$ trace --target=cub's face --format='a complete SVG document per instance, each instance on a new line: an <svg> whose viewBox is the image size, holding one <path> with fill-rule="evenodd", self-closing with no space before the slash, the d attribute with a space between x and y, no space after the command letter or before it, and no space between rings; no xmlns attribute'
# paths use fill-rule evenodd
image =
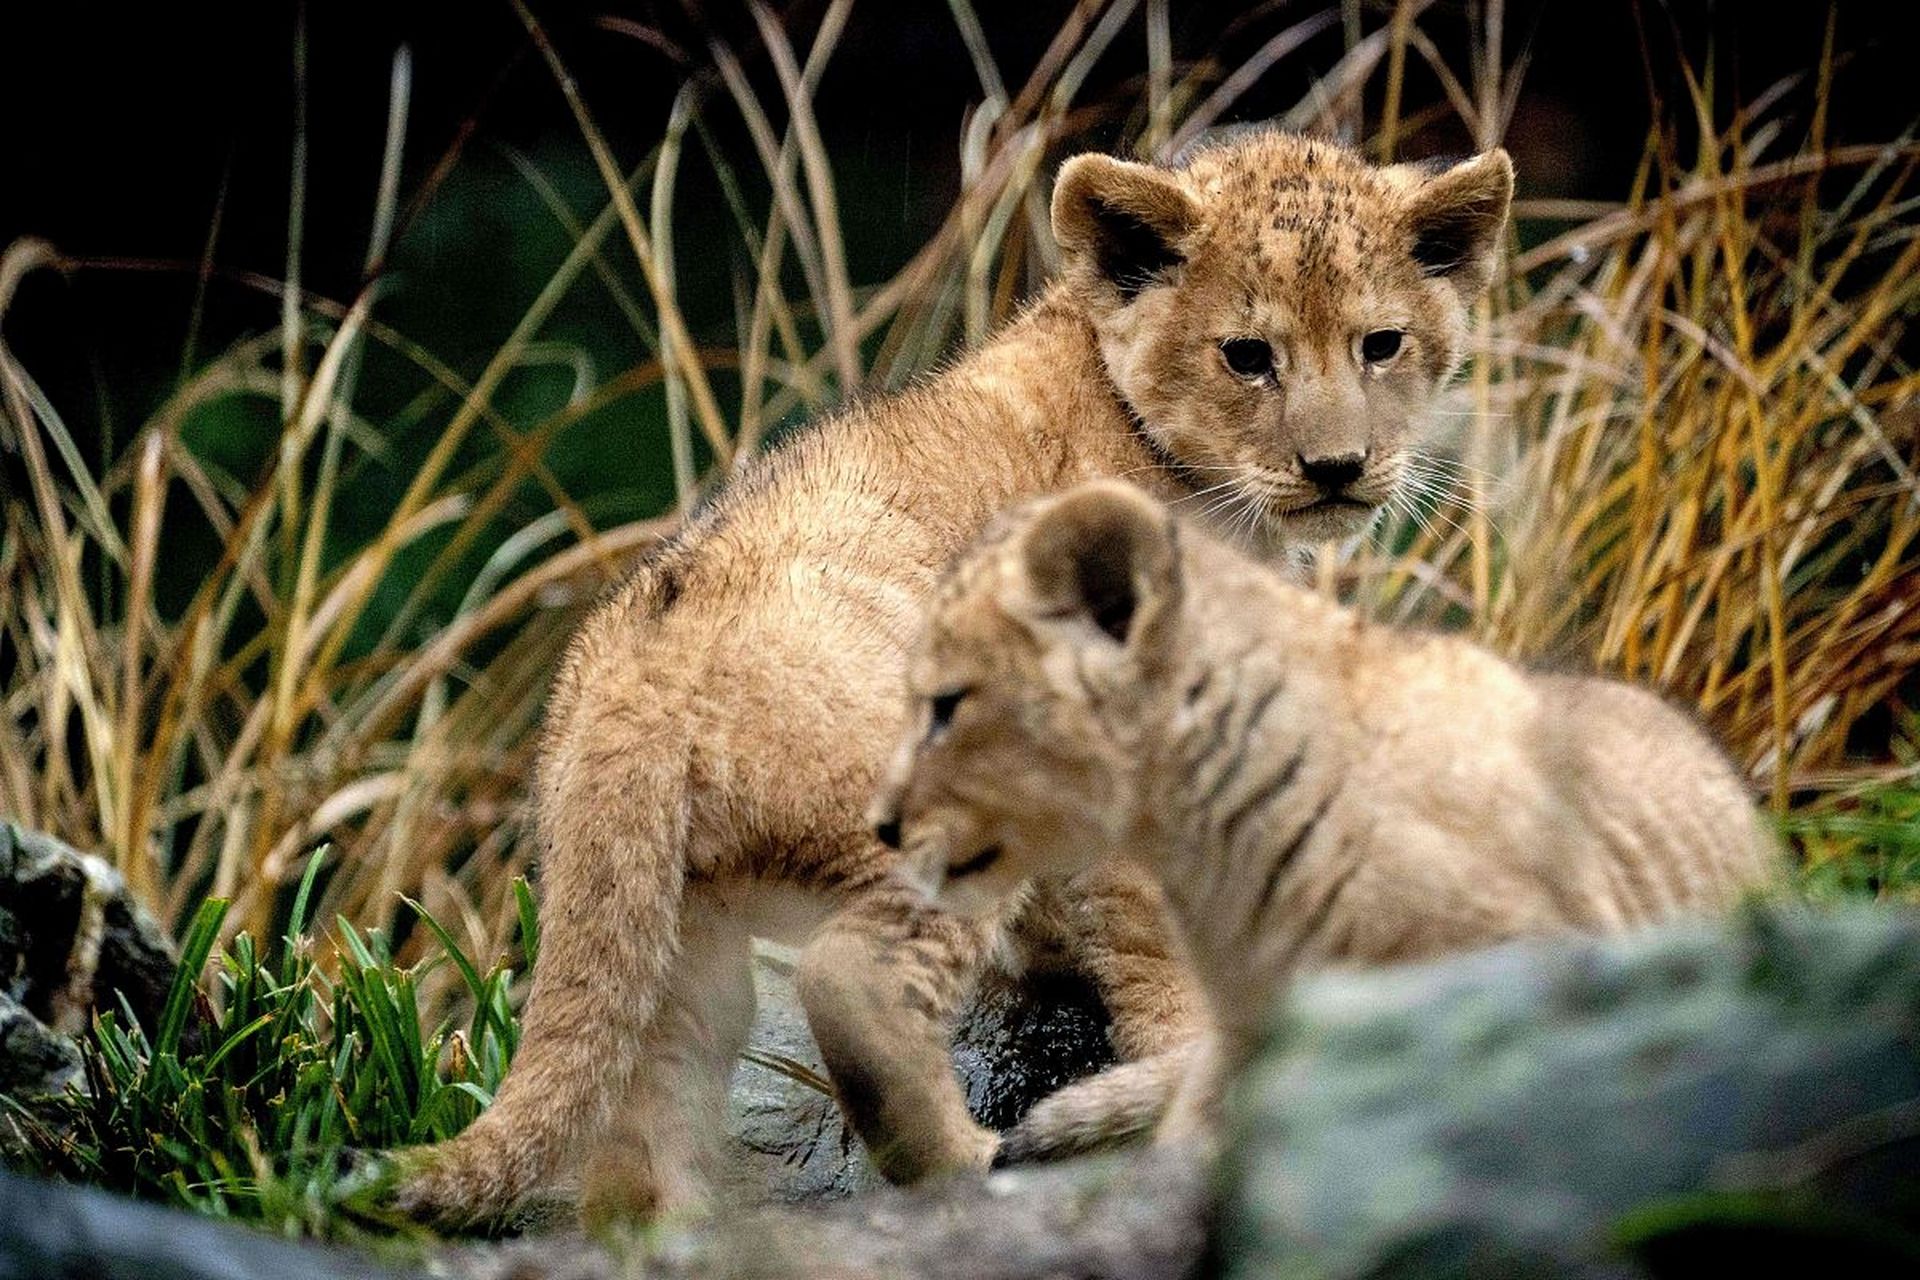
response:
<svg viewBox="0 0 1920 1280"><path fill-rule="evenodd" d="M870 813L881 839L903 850L910 875L952 907L988 911L1031 877L1071 874L1113 850L1135 848L1143 813L1142 777L1171 711L1169 662L1178 609L1172 528L1166 513L1138 491L1108 483L1008 513L954 571L937 598L910 666L905 729Z"/></svg>
<svg viewBox="0 0 1920 1280"><path fill-rule="evenodd" d="M1063 166L1053 202L1053 223L1066 260L1066 278L1092 318L1109 372L1160 459L1195 496L1190 511L1244 542L1271 549L1343 537L1363 531L1408 479L1426 408L1462 360L1468 307L1491 280L1511 197L1511 163L1498 149L1436 174L1410 166L1374 167L1336 145L1263 130L1202 150L1180 169L1165 169L1094 155L1076 157Z"/></svg>

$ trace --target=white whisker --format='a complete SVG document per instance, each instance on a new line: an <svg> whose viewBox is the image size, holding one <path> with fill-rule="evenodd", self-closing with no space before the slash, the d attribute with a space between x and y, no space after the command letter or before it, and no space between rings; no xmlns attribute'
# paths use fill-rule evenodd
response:
<svg viewBox="0 0 1920 1280"><path fill-rule="evenodd" d="M1459 473L1478 475L1490 481L1497 481L1501 478L1496 474L1444 455L1413 451L1408 454L1408 462L1422 464Z"/></svg>

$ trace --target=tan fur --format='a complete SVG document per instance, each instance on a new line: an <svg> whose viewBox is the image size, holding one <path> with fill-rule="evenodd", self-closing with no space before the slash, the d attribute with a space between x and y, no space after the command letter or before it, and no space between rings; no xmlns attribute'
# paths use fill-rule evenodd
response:
<svg viewBox="0 0 1920 1280"><path fill-rule="evenodd" d="M1009 1157L1072 1150L1146 1127L1180 1081L1161 1135L1182 1138L1207 1133L1222 1078L1250 1047L1277 988L1300 969L1401 962L1517 937L1572 931L1610 932L1724 906L1774 873L1775 843L1730 765L1693 723L1644 690L1600 679L1533 675L1463 639L1381 629L1173 517L1139 490L1107 480L1006 515L942 587L910 669L911 725L876 801L877 820L898 825L911 867L938 886L942 904L979 910L1037 878L1081 874L1123 849L1160 879L1206 987L1217 1036L1157 1061L1127 1064L1049 1099L1007 1139Z"/></svg>
<svg viewBox="0 0 1920 1280"><path fill-rule="evenodd" d="M1226 479L1236 527L1263 551L1358 528L1396 484L1421 411L1458 360L1467 301L1484 284L1499 243L1512 178L1499 152L1435 176L1371 168L1342 149L1263 132L1202 152L1182 170L1082 157L1065 166L1055 211L1068 277L982 349L919 388L847 410L744 475L585 623L556 681L537 785L544 941L518 1057L494 1104L463 1136L405 1160L399 1204L447 1222L492 1218L545 1193L584 1191L589 1215L655 1214L700 1208L727 1075L751 1022L748 937L764 933L804 944L797 988L844 1107L883 1173L899 1181L988 1161L996 1138L971 1121L948 1063L949 1022L990 948L991 926L935 910L892 874L899 858L874 840L860 817L880 768L910 639L941 569L1009 500L1121 474L1177 501ZM1065 933L1061 947L1101 985L1123 1054L1153 1054L1192 1037L1197 1005L1147 879L1098 869L1063 894L1035 894L1022 919ZM1326 435L1369 457L1341 505L1316 510L1294 471ZM1270 338L1286 368L1257 386L1225 367L1220 341L1252 332ZM1352 350L1360 333L1404 327L1407 347L1396 360L1367 366Z"/></svg>

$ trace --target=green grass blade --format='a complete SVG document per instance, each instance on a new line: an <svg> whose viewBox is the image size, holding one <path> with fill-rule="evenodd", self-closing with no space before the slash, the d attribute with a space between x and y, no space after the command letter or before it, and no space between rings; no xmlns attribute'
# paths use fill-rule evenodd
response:
<svg viewBox="0 0 1920 1280"><path fill-rule="evenodd" d="M526 964L529 972L535 963L539 945L539 930L537 909L528 880L523 876L516 876L512 883L512 890L518 914L521 944L526 957Z"/></svg>
<svg viewBox="0 0 1920 1280"><path fill-rule="evenodd" d="M294 952L307 922L307 914L313 889L326 856L331 850L331 844L322 844L313 851L309 858L298 888L285 934L286 947L290 955Z"/></svg>
<svg viewBox="0 0 1920 1280"><path fill-rule="evenodd" d="M211 1075L228 1056L233 1051L263 1028L272 1024L276 1015L268 1013L259 1016L229 1036L214 1053L207 1058L202 1068L206 1074Z"/></svg>
<svg viewBox="0 0 1920 1280"><path fill-rule="evenodd" d="M459 971L469 991L477 1003L484 1003L485 995L484 983L475 966L446 928L421 904L410 897L402 896L403 900L437 938L446 954Z"/></svg>
<svg viewBox="0 0 1920 1280"><path fill-rule="evenodd" d="M176 1055L189 1013L197 997L199 976L204 969L218 936L228 908L227 899L212 898L203 903L196 913L181 952L180 964L168 993L153 1048L157 1055Z"/></svg>

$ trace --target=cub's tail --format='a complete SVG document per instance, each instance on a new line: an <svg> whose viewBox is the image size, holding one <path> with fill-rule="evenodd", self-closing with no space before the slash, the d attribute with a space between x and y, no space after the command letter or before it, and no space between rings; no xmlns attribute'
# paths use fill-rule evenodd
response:
<svg viewBox="0 0 1920 1280"><path fill-rule="evenodd" d="M1195 1061L1195 1051L1188 1046L1115 1066L1089 1078L1066 1086L1038 1102L1015 1126L1004 1134L995 1164L1001 1166L1069 1157L1132 1141L1150 1133L1160 1120L1178 1086Z"/></svg>
<svg viewBox="0 0 1920 1280"><path fill-rule="evenodd" d="M628 695L583 677L590 654L575 654L555 689L553 717L542 758L536 798L542 842L540 948L517 1055L491 1106L464 1132L447 1142L402 1153L394 1202L401 1211L445 1226L497 1221L563 1188L581 1151L628 1093L639 1068L641 1038L657 1006L676 949L688 834L686 742L669 709L627 680Z"/></svg>

